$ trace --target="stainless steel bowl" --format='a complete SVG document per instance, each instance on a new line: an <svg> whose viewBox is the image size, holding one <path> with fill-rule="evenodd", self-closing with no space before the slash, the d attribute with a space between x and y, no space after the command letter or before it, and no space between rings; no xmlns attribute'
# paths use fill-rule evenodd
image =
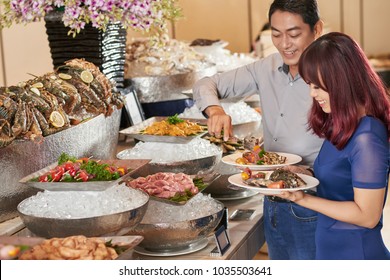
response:
<svg viewBox="0 0 390 280"><path fill-rule="evenodd" d="M99 216L83 218L77 218L65 219L41 217L26 214L20 211L27 199L24 200L18 205L17 210L25 226L33 233L39 236L48 238L59 237L65 237L75 235L83 235L90 237L107 235L122 235L140 223L146 211L149 200L149 196L141 191L139 190L133 190L140 193L144 198L140 206L123 212Z"/></svg>
<svg viewBox="0 0 390 280"><path fill-rule="evenodd" d="M136 91L140 102L145 103L157 102L175 100L187 99L189 97L181 92L191 89L194 83L205 76L211 76L217 72L216 66L210 64L207 68L194 72L190 72L164 76L155 76L133 77L126 76L125 78L127 83L132 85Z"/></svg>
<svg viewBox="0 0 390 280"><path fill-rule="evenodd" d="M207 237L215 229L222 219L224 205L220 202L215 200L215 202L221 206L221 209L210 215L191 220L169 223L169 222L149 224L142 223L142 222L132 229L129 233L136 235L141 235L145 238L143 240L139 245L139 246L150 251L158 252L165 251L172 251L184 249L190 245Z"/></svg>
<svg viewBox="0 0 390 280"><path fill-rule="evenodd" d="M132 177L146 176L150 174L154 174L160 172L169 172L178 173L182 172L188 175L207 174L213 171L215 166L221 161L222 155L222 149L219 154L217 154L201 158L189 160L172 162L153 162L153 160L132 174ZM117 156L118 159L130 159L126 155L126 150L118 153Z"/></svg>

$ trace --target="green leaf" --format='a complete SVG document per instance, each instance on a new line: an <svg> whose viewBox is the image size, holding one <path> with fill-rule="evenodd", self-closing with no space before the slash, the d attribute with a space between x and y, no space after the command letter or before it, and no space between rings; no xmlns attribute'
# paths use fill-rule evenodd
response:
<svg viewBox="0 0 390 280"><path fill-rule="evenodd" d="M175 124L184 122L184 120L178 117L178 114L173 115L175 116L171 116L167 118L167 122L170 124L174 125Z"/></svg>
<svg viewBox="0 0 390 280"><path fill-rule="evenodd" d="M69 156L68 154L64 153L62 153L58 159L58 165L60 165L68 161L74 162L78 159L75 157Z"/></svg>

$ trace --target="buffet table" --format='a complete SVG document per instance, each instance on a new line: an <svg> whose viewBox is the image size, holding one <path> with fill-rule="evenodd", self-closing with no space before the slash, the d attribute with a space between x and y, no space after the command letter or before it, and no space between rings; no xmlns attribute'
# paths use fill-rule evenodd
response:
<svg viewBox="0 0 390 280"><path fill-rule="evenodd" d="M224 205L228 208L229 217L236 209L254 209L255 211L251 219L247 221L229 221L228 232L231 244L231 246L223 256L219 257L214 257L210 256L210 252L216 245L213 235L208 237L208 245L203 249L193 253L184 255L158 257L143 255L130 250L120 255L120 259L154 260L158 259L185 260L204 260L208 259L221 260L251 260L258 252L264 243L263 218L263 210L262 206L263 196L259 194L248 198L236 200L223 201ZM32 236L31 232L25 228L20 218L18 217L0 224L0 235Z"/></svg>

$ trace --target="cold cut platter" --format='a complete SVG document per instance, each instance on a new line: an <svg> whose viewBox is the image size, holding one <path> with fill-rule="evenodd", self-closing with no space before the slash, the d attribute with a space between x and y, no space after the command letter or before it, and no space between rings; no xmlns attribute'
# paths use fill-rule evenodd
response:
<svg viewBox="0 0 390 280"><path fill-rule="evenodd" d="M188 175L183 173L161 172L148 175L145 177L140 177L133 179L129 179L126 183L127 186L144 191L149 195L151 199L170 204L177 205L183 205L185 204L196 195L204 190L215 180L220 177L220 173L212 173L201 176L197 175Z"/></svg>

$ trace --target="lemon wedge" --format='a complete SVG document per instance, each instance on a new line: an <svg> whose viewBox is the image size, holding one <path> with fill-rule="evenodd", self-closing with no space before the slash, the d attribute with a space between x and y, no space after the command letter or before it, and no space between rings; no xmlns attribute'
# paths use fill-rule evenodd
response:
<svg viewBox="0 0 390 280"><path fill-rule="evenodd" d="M34 84L33 83L32 87L39 88L43 88L44 86L42 82L38 82Z"/></svg>
<svg viewBox="0 0 390 280"><path fill-rule="evenodd" d="M64 126L65 122L65 121L62 115L57 111L53 111L50 115L49 120L51 124L55 127L59 128Z"/></svg>
<svg viewBox="0 0 390 280"><path fill-rule="evenodd" d="M66 80L68 80L72 78L72 76L68 74L64 73L59 73L58 75L61 79Z"/></svg>
<svg viewBox="0 0 390 280"><path fill-rule="evenodd" d="M83 82L88 83L88 84L92 82L94 78L91 72L87 70L83 70L80 75L80 76L83 81Z"/></svg>
<svg viewBox="0 0 390 280"><path fill-rule="evenodd" d="M30 90L32 92L39 96L40 96L40 92L38 88L34 87L31 87Z"/></svg>

